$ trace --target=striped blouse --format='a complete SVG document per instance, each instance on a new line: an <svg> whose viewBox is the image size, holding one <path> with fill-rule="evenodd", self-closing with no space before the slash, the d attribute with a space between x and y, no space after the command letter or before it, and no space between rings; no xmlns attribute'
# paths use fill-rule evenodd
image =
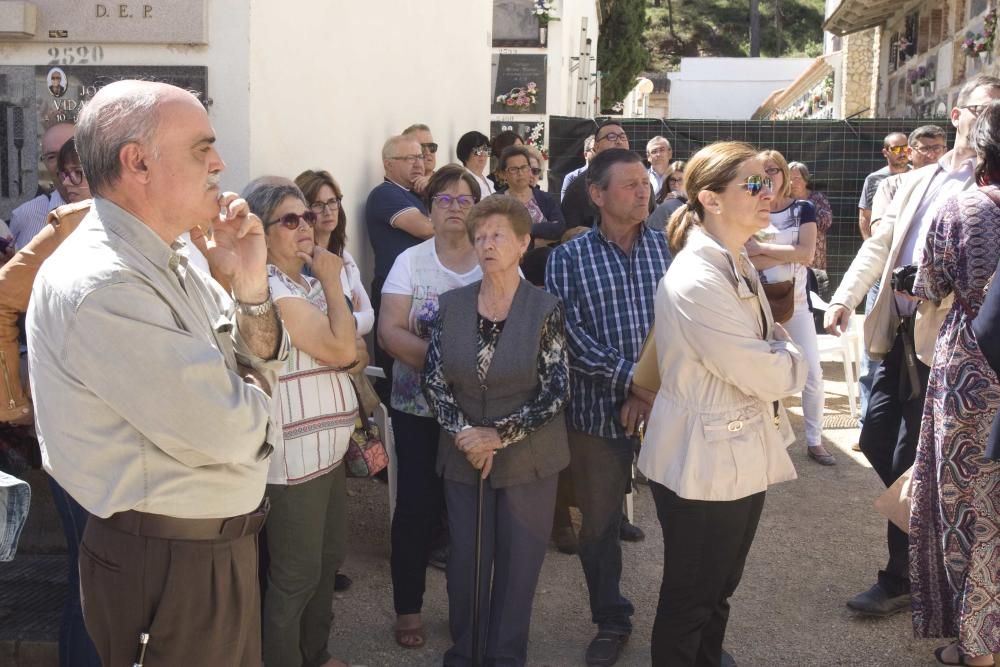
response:
<svg viewBox="0 0 1000 667"><path fill-rule="evenodd" d="M357 400L348 373L338 371L321 363L296 346L296 341L292 338L292 347L285 367L280 373L278 386L272 397L272 418L281 426L279 442L275 443L268 475L268 483L292 485L308 481L333 469L341 463L348 447L357 414ZM308 289L290 278L273 265L268 265L269 286L275 303L284 298L303 298L326 314L327 302L320 282L312 277L304 276Z"/></svg>

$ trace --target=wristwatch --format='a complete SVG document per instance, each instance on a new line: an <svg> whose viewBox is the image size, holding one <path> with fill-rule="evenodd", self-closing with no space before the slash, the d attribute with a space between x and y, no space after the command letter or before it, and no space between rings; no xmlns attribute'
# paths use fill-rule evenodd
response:
<svg viewBox="0 0 1000 667"><path fill-rule="evenodd" d="M237 312L246 316L255 317L259 317L270 313L273 307L273 302L271 298L270 290L268 290L268 295L265 301L257 304L247 304L234 299Z"/></svg>

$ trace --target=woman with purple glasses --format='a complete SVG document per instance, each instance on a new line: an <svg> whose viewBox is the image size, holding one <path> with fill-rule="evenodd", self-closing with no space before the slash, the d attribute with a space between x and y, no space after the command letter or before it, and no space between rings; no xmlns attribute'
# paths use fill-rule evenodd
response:
<svg viewBox="0 0 1000 667"><path fill-rule="evenodd" d="M292 183L269 183L252 189L245 197L252 212L262 220L267 241L269 289L293 348L272 395L272 421L279 427L274 438L266 491L271 507L267 523L268 574L263 606L263 655L265 665L334 667L346 664L331 657L327 650L336 571L344 560L346 547L346 479L343 461L353 431L358 408L355 392L347 371L355 365L367 363L356 342L356 322L341 282L342 258L315 244L314 226L318 217L308 208L302 192ZM303 273L308 265L311 275Z"/></svg>

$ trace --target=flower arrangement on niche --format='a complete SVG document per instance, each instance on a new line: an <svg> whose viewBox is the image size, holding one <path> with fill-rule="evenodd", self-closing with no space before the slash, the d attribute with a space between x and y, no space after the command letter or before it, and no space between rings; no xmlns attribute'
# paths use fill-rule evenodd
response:
<svg viewBox="0 0 1000 667"><path fill-rule="evenodd" d="M544 124L540 122L534 125L526 138L527 145L533 147L541 153L543 160L549 160L549 155L548 150L543 141L542 137L544 130Z"/></svg>
<svg viewBox="0 0 1000 667"><path fill-rule="evenodd" d="M962 52L966 56L974 58L978 56L982 58L988 53L992 47L993 39L991 35L988 39L984 34L975 34L967 31L966 36L961 45Z"/></svg>
<svg viewBox="0 0 1000 667"><path fill-rule="evenodd" d="M515 87L508 93L497 96L496 102L502 104L506 107L512 107L516 110L523 111L529 110L537 101L537 84L534 82L529 82L523 87Z"/></svg>
<svg viewBox="0 0 1000 667"><path fill-rule="evenodd" d="M559 20L560 19L553 3L549 0L536 0L533 12L537 18L540 26L544 27L550 22Z"/></svg>

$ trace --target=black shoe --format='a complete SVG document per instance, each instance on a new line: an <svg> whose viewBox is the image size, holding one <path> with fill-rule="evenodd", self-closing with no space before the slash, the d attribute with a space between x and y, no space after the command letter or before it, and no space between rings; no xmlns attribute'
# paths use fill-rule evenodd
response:
<svg viewBox="0 0 1000 667"><path fill-rule="evenodd" d="M847 602L847 607L856 612L874 617L886 617L910 609L911 597L909 593L891 596L877 583L868 590L856 596Z"/></svg>
<svg viewBox="0 0 1000 667"><path fill-rule="evenodd" d="M348 590L353 583L353 580L348 576L339 572L337 572L335 576L335 581L334 590L337 592L342 592Z"/></svg>
<svg viewBox="0 0 1000 667"><path fill-rule="evenodd" d="M552 538L558 551L562 553L571 555L578 553L578 541L572 527L564 527L554 531Z"/></svg>
<svg viewBox="0 0 1000 667"><path fill-rule="evenodd" d="M432 550L429 557L429 565L440 570L446 570L449 554L449 550L448 545Z"/></svg>
<svg viewBox="0 0 1000 667"><path fill-rule="evenodd" d="M722 653L721 662L721 667L737 667L737 663L731 654L727 651L723 649Z"/></svg>
<svg viewBox="0 0 1000 667"><path fill-rule="evenodd" d="M630 635L601 630L598 633L588 646L585 657L587 666L595 666L608 667L616 663L623 648Z"/></svg>
<svg viewBox="0 0 1000 667"><path fill-rule="evenodd" d="M645 535L643 531L623 517L620 526L620 539L624 541L633 542L638 542L645 539Z"/></svg>

